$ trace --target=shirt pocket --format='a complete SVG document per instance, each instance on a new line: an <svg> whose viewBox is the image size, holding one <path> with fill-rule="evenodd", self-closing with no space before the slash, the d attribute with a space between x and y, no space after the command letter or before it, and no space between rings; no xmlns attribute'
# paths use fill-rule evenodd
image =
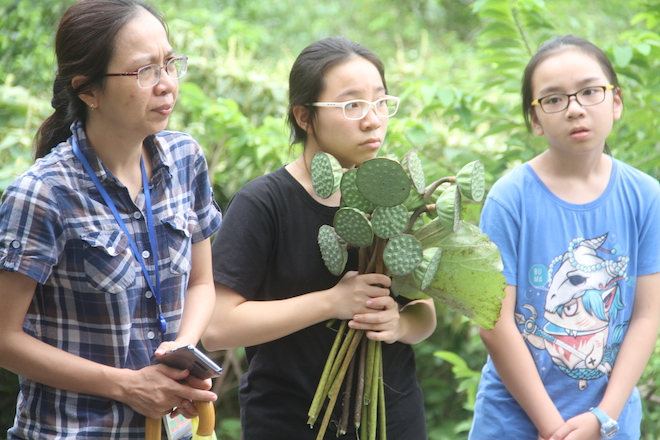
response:
<svg viewBox="0 0 660 440"><path fill-rule="evenodd" d="M181 275L189 273L191 269L191 263L192 253L191 249L192 241L192 231L196 217L192 211L186 211L177 213L162 220L163 225L165 226L170 262L169 268L172 273Z"/></svg>
<svg viewBox="0 0 660 440"><path fill-rule="evenodd" d="M88 285L97 290L114 294L122 292L135 283L136 276L133 261L135 257L130 249L127 236L119 230L103 230L82 233L80 237L83 242L84 252L84 268L87 279Z"/></svg>

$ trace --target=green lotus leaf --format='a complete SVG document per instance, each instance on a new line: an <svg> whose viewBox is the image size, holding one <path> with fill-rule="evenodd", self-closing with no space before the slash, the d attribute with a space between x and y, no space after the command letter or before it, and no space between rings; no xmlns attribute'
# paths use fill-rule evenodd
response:
<svg viewBox="0 0 660 440"><path fill-rule="evenodd" d="M424 194L426 183L425 176L421 161L416 151L410 149L403 157L401 161L402 166L409 176L417 193Z"/></svg>
<svg viewBox="0 0 660 440"><path fill-rule="evenodd" d="M494 243L473 224L462 222L459 230L455 233L445 228L435 219L414 234L426 249L436 247L442 248L442 262L432 282L423 292L419 290L413 276L394 277L391 288L394 293L412 299L431 297L470 319L478 325L486 329L492 329L500 314L505 285L505 279L501 272L503 268L499 251Z"/></svg>
<svg viewBox="0 0 660 440"><path fill-rule="evenodd" d="M456 185L451 185L444 190L442 194L437 198L435 210L438 216L437 220L447 229L456 232L460 226L461 204L461 195Z"/></svg>
<svg viewBox="0 0 660 440"><path fill-rule="evenodd" d="M333 227L328 225L322 225L319 230L317 238L323 261L330 272L334 275L338 276L342 274L348 260L348 252L345 244L336 233Z"/></svg>
<svg viewBox="0 0 660 440"><path fill-rule="evenodd" d="M378 206L395 206L403 203L409 195L412 184L408 175L399 162L392 159L381 157L366 160L358 169L357 174L357 186L361 194L369 201Z"/></svg>
<svg viewBox="0 0 660 440"><path fill-rule="evenodd" d="M418 288L423 291L425 289L429 286L435 277L439 268L443 249L435 247L423 249L423 261L413 270L413 277Z"/></svg>
<svg viewBox="0 0 660 440"><path fill-rule="evenodd" d="M317 195L324 199L328 198L334 194L339 188L343 173L342 167L335 157L327 153L319 152L313 156L310 166L310 171L313 188Z"/></svg>
<svg viewBox="0 0 660 440"><path fill-rule="evenodd" d="M456 182L462 195L467 198L476 202L482 202L484 198L485 194L486 181L485 178L485 169L481 161L476 160L464 166L456 176Z"/></svg>
<svg viewBox="0 0 660 440"><path fill-rule="evenodd" d="M340 184L342 199L342 206L356 208L366 213L370 213L377 207L372 203L365 199L358 189L356 181L357 179L357 173L358 169L350 169L344 173Z"/></svg>
<svg viewBox="0 0 660 440"><path fill-rule="evenodd" d="M380 237L386 239L402 233L407 227L410 217L408 211L404 205L397 205L392 207L381 206L376 208L372 214L371 223L375 234Z"/></svg>
<svg viewBox="0 0 660 440"><path fill-rule="evenodd" d="M367 247L371 245L374 235L371 223L363 212L355 208L345 207L338 210L335 215L333 221L333 225L337 234L350 245L354 247Z"/></svg>
<svg viewBox="0 0 660 440"><path fill-rule="evenodd" d="M383 253L383 261L391 274L401 276L409 274L422 262L423 256L422 245L414 236L407 234L401 234L389 239Z"/></svg>

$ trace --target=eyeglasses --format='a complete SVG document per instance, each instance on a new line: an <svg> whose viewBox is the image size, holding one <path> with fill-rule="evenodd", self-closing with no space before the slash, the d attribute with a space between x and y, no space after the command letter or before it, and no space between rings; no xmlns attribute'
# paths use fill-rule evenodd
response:
<svg viewBox="0 0 660 440"><path fill-rule="evenodd" d="M556 113L564 110L569 106L570 98L574 96L579 104L584 107L596 105L602 103L605 98L606 91L614 88L613 84L605 86L592 86L583 88L572 94L565 94L561 93L551 94L540 98L532 102L531 106L539 105L545 113Z"/></svg>
<svg viewBox="0 0 660 440"><path fill-rule="evenodd" d="M372 102L360 99L341 102L315 102L310 105L317 107L335 107L342 108L344 118L351 120L361 120L366 116L373 106L377 115L383 117L390 117L395 115L399 106L400 98L392 96L387 96Z"/></svg>
<svg viewBox="0 0 660 440"><path fill-rule="evenodd" d="M122 73L108 73L103 76L136 76L138 85L141 88L147 88L155 86L160 81L161 71L163 68L171 79L178 79L185 75L187 71L187 56L180 55L169 59L163 67L157 64L152 64L141 67L136 72Z"/></svg>

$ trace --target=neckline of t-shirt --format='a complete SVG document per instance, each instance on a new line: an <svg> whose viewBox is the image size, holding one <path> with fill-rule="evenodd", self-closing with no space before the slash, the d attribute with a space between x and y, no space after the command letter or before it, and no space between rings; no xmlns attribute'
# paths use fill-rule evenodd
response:
<svg viewBox="0 0 660 440"><path fill-rule="evenodd" d="M568 209L579 211L584 211L592 209L598 206L606 201L611 193L617 180L619 164L615 158L611 158L612 162L612 167L608 185L601 195L593 201L583 204L576 204L565 201L554 194L545 184L540 178L528 162L524 164L525 168L547 197L556 204Z"/></svg>
<svg viewBox="0 0 660 440"><path fill-rule="evenodd" d="M320 203L313 198L302 185L301 183L296 180L286 168L285 166L281 166L280 170L291 185L298 197L311 208L320 213L328 215L333 215L339 208L339 206L328 206Z"/></svg>

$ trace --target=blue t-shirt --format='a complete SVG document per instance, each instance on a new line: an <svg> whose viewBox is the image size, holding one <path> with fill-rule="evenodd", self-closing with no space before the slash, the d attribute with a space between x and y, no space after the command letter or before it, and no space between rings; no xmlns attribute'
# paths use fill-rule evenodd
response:
<svg viewBox="0 0 660 440"><path fill-rule="evenodd" d="M657 180L614 158L609 184L601 196L588 204L571 204L560 199L547 188L527 163L517 167L493 186L482 211L481 228L500 249L507 283L517 287L515 317L520 333L526 337L526 342L547 392L566 421L600 403L632 314L637 277L660 272L660 188ZM509 438L537 440L538 432L528 417L507 390L489 357L479 387L470 440ZM635 389L619 418L620 431L615 440L638 439L640 435L641 405L639 394Z"/></svg>

